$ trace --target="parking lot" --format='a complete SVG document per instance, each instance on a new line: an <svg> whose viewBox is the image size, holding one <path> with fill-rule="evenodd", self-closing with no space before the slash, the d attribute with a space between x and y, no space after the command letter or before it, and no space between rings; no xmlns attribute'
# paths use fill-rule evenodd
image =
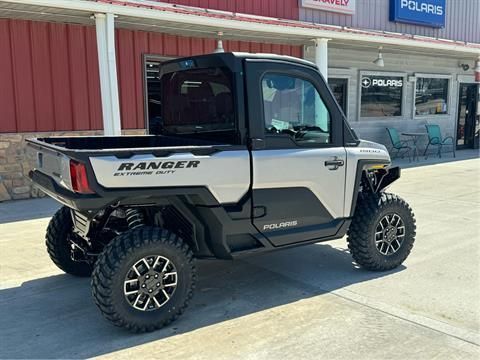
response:
<svg viewBox="0 0 480 360"><path fill-rule="evenodd" d="M336 359L345 358L368 359L478 359L480 355L480 229L480 158L406 168L400 180L388 190L402 196L410 203L417 217L417 239L412 253L403 266L394 271L381 273L369 272L355 267L347 250L345 239L254 256L234 261L203 261L198 263L199 280L195 297L187 311L178 321L166 328L150 334L136 335L114 327L104 320L91 299L89 280L76 278L64 274L51 263L44 248L44 231L57 205L49 199L20 201L0 204L0 358L80 358L97 356L117 358L214 359Z"/></svg>

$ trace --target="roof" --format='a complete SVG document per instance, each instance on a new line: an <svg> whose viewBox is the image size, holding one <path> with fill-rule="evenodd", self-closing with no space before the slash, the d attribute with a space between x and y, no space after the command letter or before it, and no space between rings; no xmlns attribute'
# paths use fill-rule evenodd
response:
<svg viewBox="0 0 480 360"><path fill-rule="evenodd" d="M181 5L147 1L123 0L93 0L93 1L115 5L127 6L186 15L193 15L201 17L244 22L255 24L263 24L284 27L290 27L302 29L323 30L338 33L346 33L350 34L378 36L388 39L399 39L408 40L421 43L432 43L446 45L456 45L478 49L480 54L480 44L471 43L413 35L371 30L365 30L339 26L311 23L294 20L281 19L245 14L241 14L224 11L191 7Z"/></svg>
<svg viewBox="0 0 480 360"><path fill-rule="evenodd" d="M295 57L283 55L264 53L229 52L222 52L220 53L213 53L177 58L163 62L161 69L161 73L166 73L175 72L181 70L188 70L192 68L199 68L225 66L234 71L243 71L242 62L244 59L269 60L287 62L293 64L307 66L316 69L318 69L316 65L309 61Z"/></svg>
<svg viewBox="0 0 480 360"><path fill-rule="evenodd" d="M342 41L354 44L376 46L385 45L410 47L413 51L427 53L433 50L437 51L436 55L480 56L480 44L456 41L381 31L367 30L266 17L164 3L155 1L137 0L0 0L0 7L4 16L23 17L40 20L85 23L94 24L90 17L92 13L112 13L117 15L116 26L126 28L163 32L179 35L203 37L216 37L218 32L223 32L225 39L300 45L310 44L315 38L327 38L336 41Z"/></svg>
<svg viewBox="0 0 480 360"><path fill-rule="evenodd" d="M274 54L268 53L259 53L237 52L231 52L235 57L245 59L257 59L272 60L276 60L295 63L312 67L317 68L317 65L310 61L303 59L291 56Z"/></svg>

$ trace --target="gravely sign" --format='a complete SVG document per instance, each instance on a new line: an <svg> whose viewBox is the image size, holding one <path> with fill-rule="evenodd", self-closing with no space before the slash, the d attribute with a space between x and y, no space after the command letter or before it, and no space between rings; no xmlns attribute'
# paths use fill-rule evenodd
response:
<svg viewBox="0 0 480 360"><path fill-rule="evenodd" d="M342 13L349 14L351 15L355 13L355 0L301 0L301 6L303 7L310 8L327 11Z"/></svg>

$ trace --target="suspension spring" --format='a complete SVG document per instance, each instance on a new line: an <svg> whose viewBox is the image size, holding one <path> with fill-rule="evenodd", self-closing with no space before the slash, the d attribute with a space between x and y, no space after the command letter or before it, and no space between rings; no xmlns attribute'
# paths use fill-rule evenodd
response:
<svg viewBox="0 0 480 360"><path fill-rule="evenodd" d="M144 225L144 218L143 213L139 210L134 208L130 208L126 210L125 211L125 215L126 219L129 229L134 229L136 228Z"/></svg>

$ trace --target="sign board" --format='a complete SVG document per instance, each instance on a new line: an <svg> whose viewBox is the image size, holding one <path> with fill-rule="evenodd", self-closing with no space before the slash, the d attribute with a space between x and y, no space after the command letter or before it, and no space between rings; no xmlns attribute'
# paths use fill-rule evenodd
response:
<svg viewBox="0 0 480 360"><path fill-rule="evenodd" d="M301 7L309 8L326 11L341 13L352 15L355 13L355 0L301 0Z"/></svg>
<svg viewBox="0 0 480 360"><path fill-rule="evenodd" d="M361 80L361 86L364 88L369 88L370 86L385 87L403 87L403 78L401 77L374 76L373 76L364 76Z"/></svg>
<svg viewBox="0 0 480 360"><path fill-rule="evenodd" d="M407 23L433 27L445 27L445 22L446 0L390 0L390 21Z"/></svg>

